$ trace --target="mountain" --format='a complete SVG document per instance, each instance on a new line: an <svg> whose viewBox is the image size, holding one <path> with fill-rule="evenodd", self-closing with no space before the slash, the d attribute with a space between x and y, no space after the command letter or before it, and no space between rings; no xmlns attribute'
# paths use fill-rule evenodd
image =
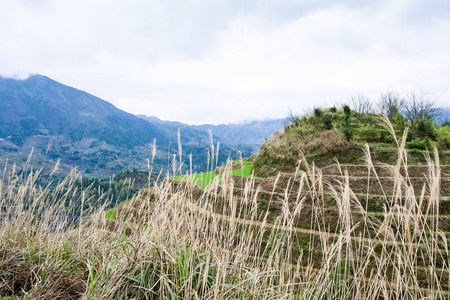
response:
<svg viewBox="0 0 450 300"><path fill-rule="evenodd" d="M439 108L438 113L436 117L437 121L440 123L450 122L450 107L441 107L443 108Z"/></svg>
<svg viewBox="0 0 450 300"><path fill-rule="evenodd" d="M189 127L151 123L119 109L110 103L83 91L62 84L42 75L35 75L23 80L0 77L0 145L1 161L12 158L20 164L33 149L36 164L60 160L63 166L74 167L97 176L108 176L127 168L147 169L147 159L151 158L153 140L156 139L158 149L155 164L156 171L164 168L171 163L167 159L178 153L177 136L178 128L180 128L183 153L193 155L194 171L203 171L207 165L206 159L210 144L209 136L206 132ZM221 142L219 161L224 162L228 156L236 157L237 150L243 151L245 156L251 153L247 150Z"/></svg>
<svg viewBox="0 0 450 300"><path fill-rule="evenodd" d="M215 135L226 141L230 144L243 146L243 145L247 146L250 151L254 153L258 152L260 146L264 141L272 136L276 132L283 129L284 119L277 119L254 121L249 121L241 123L231 124L225 124L215 125L211 124L195 125L190 125L178 122L170 121L165 121L153 116L138 115L136 116L148 121L150 123L156 125L164 125L168 127L180 127L193 129L205 132L211 131Z"/></svg>
<svg viewBox="0 0 450 300"><path fill-rule="evenodd" d="M111 145L131 148L132 147L150 142L153 138L157 138L159 142L164 142L167 137L167 132L161 128L145 122L117 108L110 103L87 93L64 85L40 75L34 75L25 80L0 79L0 108L2 112L0 116L0 137L9 139L17 145L22 145L31 136L63 136L69 140L80 140L84 138L96 138Z"/></svg>

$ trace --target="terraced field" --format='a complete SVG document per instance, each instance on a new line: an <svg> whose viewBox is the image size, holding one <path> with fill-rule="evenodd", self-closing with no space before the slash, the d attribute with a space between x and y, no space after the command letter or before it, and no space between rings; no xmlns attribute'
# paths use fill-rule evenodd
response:
<svg viewBox="0 0 450 300"><path fill-rule="evenodd" d="M382 299L397 297L418 298L422 297L449 298L449 255L447 241L450 236L450 165L438 166L430 161L428 165L421 166L397 167L383 164L353 165L330 165L321 169L306 165L299 166L295 173L281 173L274 177L262 178L249 177L251 164L246 164L245 173L239 164L230 164L227 169L218 169L207 184L198 185L175 178L164 189L177 199L184 211L201 226L189 229L192 235L203 236L206 244L220 253L254 266L263 266L267 272L275 271L283 273L297 289L301 282L310 287L325 290L345 286L345 290L360 289L362 293L371 293ZM140 197L121 204L115 218L129 224L145 224L147 219L162 211L161 193L150 191Z"/></svg>

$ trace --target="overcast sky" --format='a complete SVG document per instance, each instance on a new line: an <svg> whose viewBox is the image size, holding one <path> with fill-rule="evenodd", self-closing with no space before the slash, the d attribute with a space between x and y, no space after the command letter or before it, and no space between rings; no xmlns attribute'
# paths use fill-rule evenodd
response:
<svg viewBox="0 0 450 300"><path fill-rule="evenodd" d="M41 74L100 97L131 113L151 115L167 120L175 120L193 124L238 122L244 120L285 117L289 109L301 113L306 108L344 103L353 95L364 94L374 99L383 91L389 89L401 92L422 91L439 98L442 105L450 107L450 0L373 1L357 0L352 1L226 0L160 0L125 0L121 1L103 0L0 0L0 75L23 77L33 73Z"/></svg>

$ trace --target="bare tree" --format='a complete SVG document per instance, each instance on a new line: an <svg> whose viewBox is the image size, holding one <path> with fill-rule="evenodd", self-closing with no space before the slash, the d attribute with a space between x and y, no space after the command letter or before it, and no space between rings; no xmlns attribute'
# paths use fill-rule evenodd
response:
<svg viewBox="0 0 450 300"><path fill-rule="evenodd" d="M405 100L402 98L400 96L397 92L393 91L389 91L385 92L380 95L380 100L378 104L381 108L391 120L395 118L398 113L402 113L405 109Z"/></svg>
<svg viewBox="0 0 450 300"><path fill-rule="evenodd" d="M364 95L360 94L351 97L352 106L353 110L354 110L359 113L372 113L373 111L373 107L372 103L369 98Z"/></svg>
<svg viewBox="0 0 450 300"><path fill-rule="evenodd" d="M432 119L436 120L441 110L437 105L437 99L426 94L422 93L410 93L407 97L406 101L405 110L405 116L408 121L411 125L413 127L420 122L424 122L428 119Z"/></svg>

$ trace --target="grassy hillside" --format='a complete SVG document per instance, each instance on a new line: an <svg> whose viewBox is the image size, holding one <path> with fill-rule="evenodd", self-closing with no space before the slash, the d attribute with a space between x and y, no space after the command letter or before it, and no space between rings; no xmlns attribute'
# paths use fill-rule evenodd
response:
<svg viewBox="0 0 450 300"><path fill-rule="evenodd" d="M345 106L339 109L334 107L324 109L316 108L312 114L301 117L292 118L290 124L286 125L284 129L276 134L262 145L260 151L255 160L255 167L256 173L262 176L275 173L279 171L293 171L303 153L307 159L321 166L332 164L335 158L341 163L348 164L354 164L363 163L365 157L362 149L367 142L371 148L371 155L374 160L390 164L395 163L397 157L398 145L390 129L386 127L386 123L380 115L371 113L358 113ZM403 116L398 113L389 119L395 134L399 140L405 129L409 129L406 139L406 147L409 157L409 164L425 164L424 150L431 150L436 146L439 151L441 164L450 164L450 155L447 151L450 145L450 129L448 125L440 126L430 117L413 125Z"/></svg>

